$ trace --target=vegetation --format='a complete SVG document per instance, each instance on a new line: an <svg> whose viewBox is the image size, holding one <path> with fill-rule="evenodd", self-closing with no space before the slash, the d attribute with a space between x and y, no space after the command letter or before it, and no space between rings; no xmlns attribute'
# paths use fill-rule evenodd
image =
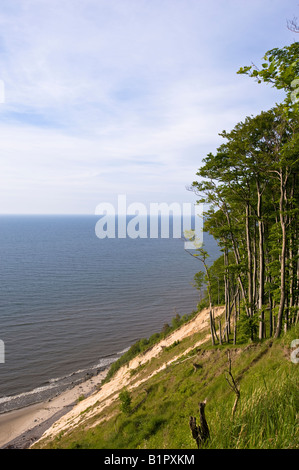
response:
<svg viewBox="0 0 299 470"><path fill-rule="evenodd" d="M132 400L131 395L127 389L124 389L119 395L120 404L120 408L122 412L126 414L130 414L131 410L131 404Z"/></svg>
<svg viewBox="0 0 299 470"><path fill-rule="evenodd" d="M235 323L242 318L242 335L247 331L252 341L255 337L258 318L258 338L279 337L283 329L287 330L298 318L299 291L298 286L299 276L298 263L299 241L298 235L299 197L298 175L299 169L299 102L298 89L299 79L299 42L282 49L274 49L266 53L261 70L253 66L241 68L239 73L246 74L257 79L259 83L263 81L285 91L285 100L271 109L253 117L248 117L229 132L224 131L220 134L225 140L215 154L208 154L197 174L201 178L191 186L200 198L198 202L207 204L208 209L205 213L205 230L210 232L219 242L223 255L212 268L207 269L206 261L207 253L200 247L196 255L202 262L206 271L207 296L211 311L211 332L213 345L217 338L216 326L213 317L212 308L218 286L218 299L224 300L226 307L224 338L230 334L232 317Z"/></svg>
<svg viewBox="0 0 299 470"><path fill-rule="evenodd" d="M121 367L130 362L134 358L138 355L148 350L176 329L188 321L190 321L197 313L197 311L194 311L188 315L183 315L181 318L178 313L172 320L172 325L164 324L162 331L159 333L155 333L149 338L143 338L134 343L120 358L111 365L108 373L104 381L104 383L109 381Z"/></svg>
<svg viewBox="0 0 299 470"><path fill-rule="evenodd" d="M206 285L206 294L198 308L210 307L210 340L206 340L199 348L194 346L199 340L198 333L175 342L162 350L158 356L140 365L130 373L130 386L124 389L101 411L89 417L85 415L84 421L53 439L45 439L34 446L44 448L129 449L196 449L197 445L209 449L299 449L298 422L299 405L298 388L298 362L292 353L291 344L299 335L298 313L299 295L299 242L298 238L299 194L298 186L299 154L299 107L295 86L299 81L299 42L287 47L267 52L260 70L253 66L240 69L239 73L248 75L285 91L285 101L254 117L248 117L229 132L224 131L220 134L225 140L215 155L209 154L198 171L199 181L194 182L192 188L208 208L205 214L205 227L218 241L223 253L209 268L207 261L208 253L200 246L195 254L205 269L194 277L195 286L200 290ZM106 382L124 365L134 357L148 349L195 315L195 311L189 316L175 317L171 325L164 325L162 332L137 342L111 367ZM195 442L197 429L193 417L197 415L199 402L205 405L205 414L209 432ZM222 318L214 319L214 305L225 304L225 312ZM200 332L202 342L207 332Z"/></svg>
<svg viewBox="0 0 299 470"><path fill-rule="evenodd" d="M298 338L299 330L298 325L294 325L281 338L234 346L233 344L213 347L207 343L182 360L173 363L138 387L131 389L97 415L49 441L40 442L36 447L45 448L117 449L197 449L189 425L190 416L198 415L198 403L206 399L205 413L210 433L209 439L204 442L203 448L210 449L272 449L299 449L298 422L299 403L298 390L298 365L290 360L292 339ZM236 395L226 381L229 368L227 353L229 349L231 360L231 372L240 392L238 404L233 414ZM157 367L170 357L171 351L163 351L155 367ZM196 338L192 337L181 341L177 347L189 344ZM120 407L125 402L130 405L128 412L121 411ZM196 370L193 366L194 359L202 366ZM178 354L175 347L172 355ZM149 371L150 363L145 367Z"/></svg>
<svg viewBox="0 0 299 470"><path fill-rule="evenodd" d="M78 403L84 400L85 398L85 397L83 394L81 395L77 398L77 403Z"/></svg>

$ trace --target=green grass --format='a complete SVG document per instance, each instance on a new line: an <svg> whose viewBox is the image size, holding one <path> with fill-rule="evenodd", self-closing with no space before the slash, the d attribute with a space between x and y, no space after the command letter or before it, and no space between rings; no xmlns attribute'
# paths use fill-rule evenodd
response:
<svg viewBox="0 0 299 470"><path fill-rule="evenodd" d="M126 414L121 411L121 402L117 400L102 412L107 417L100 424L93 426L103 415L101 414L87 420L84 424L64 433L53 440L42 443L35 447L51 448L124 449L197 449L189 428L189 416L199 417L198 402L207 399L206 416L210 431L210 438L203 447L210 449L286 449L299 447L298 432L298 415L299 411L298 394L299 365L290 360L290 345L292 340L299 337L299 326L293 328L278 340L244 344L235 346L231 345L213 347L208 344L170 365L137 388L130 390L131 401L130 406L131 412ZM158 357L146 364L132 376L132 380L138 380L173 357L177 356L198 339L198 334L181 341L166 350ZM229 387L225 378L225 371L228 367L227 356L228 347L232 358L232 373L238 381L241 396L233 419L232 412L235 395ZM201 368L194 369L193 362L200 364Z"/></svg>
<svg viewBox="0 0 299 470"><path fill-rule="evenodd" d="M165 324L161 332L152 334L149 338L143 338L134 343L118 360L114 362L111 366L104 382L108 382L122 366L127 364L134 358L138 355L148 350L171 333L181 326L189 321L197 315L198 311L194 311L181 317L178 315L172 319L172 325Z"/></svg>

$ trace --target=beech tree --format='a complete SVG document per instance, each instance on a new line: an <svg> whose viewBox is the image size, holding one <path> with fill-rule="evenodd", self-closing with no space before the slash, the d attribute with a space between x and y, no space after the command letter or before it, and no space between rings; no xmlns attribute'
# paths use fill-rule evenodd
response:
<svg viewBox="0 0 299 470"><path fill-rule="evenodd" d="M290 223L296 220L290 213L298 210L298 198L295 192L298 174L298 132L299 96L299 43L296 42L281 49L276 48L267 52L264 57L265 62L259 70L255 65L241 68L238 73L245 74L257 78L259 83L263 82L270 83L277 89L284 89L286 97L276 116L276 124L275 129L276 137L272 151L272 157L274 157L274 167L267 170L278 178L280 191L279 208L279 215L282 235L281 244L281 277L280 288L281 292L276 333L276 338L280 335L285 307L287 283L286 272L287 263L291 264L289 268L291 275L289 280L292 292L290 296L293 301L295 280L294 271L295 259L293 250L297 241L297 265L298 263L298 236L296 226L291 236L287 233L290 229ZM293 305L289 305L289 309L286 310L286 316L285 329L288 325L288 313L293 310ZM291 255L291 259L287 261L287 252L289 248ZM298 268L297 270L297 292L298 290ZM288 235L290 239L288 248Z"/></svg>
<svg viewBox="0 0 299 470"><path fill-rule="evenodd" d="M224 282L227 332L230 332L230 319L233 305L237 319L237 299L240 299L241 305L251 325L255 325L255 318L259 321L258 338L262 339L266 337L265 323L269 324L269 334L277 337L281 334L283 322L286 329L298 316L298 252L299 248L298 235L298 208L299 196L298 189L299 151L299 112L296 94L297 78L299 88L299 44L295 43L282 49L274 49L266 53L261 70L255 66L243 67L239 72L285 90L285 98L282 103L254 117L247 117L244 121L237 124L231 132L224 131L220 134L225 141L217 150L215 154L210 153L203 160L203 164L197 173L199 180L192 183L192 188L200 198L198 202L207 204L208 209L205 214L205 230L209 231L217 240L224 254ZM207 276L211 293L211 276ZM256 331L252 327L251 340ZM268 318L264 315L269 312Z"/></svg>

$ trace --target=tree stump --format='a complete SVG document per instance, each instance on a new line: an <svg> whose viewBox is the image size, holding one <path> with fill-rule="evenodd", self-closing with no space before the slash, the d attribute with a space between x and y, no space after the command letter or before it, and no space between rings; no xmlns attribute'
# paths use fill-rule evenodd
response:
<svg viewBox="0 0 299 470"><path fill-rule="evenodd" d="M210 436L209 428L206 420L205 413L206 399L204 402L200 402L199 404L200 420L200 425L196 426L196 418L191 416L189 421L189 425L191 430L193 439L195 439L197 446L198 450L200 447Z"/></svg>

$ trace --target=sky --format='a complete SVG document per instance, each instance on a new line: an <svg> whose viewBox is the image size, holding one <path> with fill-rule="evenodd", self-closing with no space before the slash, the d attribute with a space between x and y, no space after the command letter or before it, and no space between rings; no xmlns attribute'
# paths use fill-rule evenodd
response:
<svg viewBox="0 0 299 470"><path fill-rule="evenodd" d="M287 20L299 16L298 0L26 0L0 0L0 214L94 214L98 204L109 202L117 209L118 195L126 195L127 203L196 203L196 196L186 189L195 179L203 158L210 152L214 152L222 142L219 132L230 130L247 116L269 109L284 98L282 93L245 75L235 73L243 66L262 63L262 57L269 49L287 46L299 38L287 29Z"/></svg>

